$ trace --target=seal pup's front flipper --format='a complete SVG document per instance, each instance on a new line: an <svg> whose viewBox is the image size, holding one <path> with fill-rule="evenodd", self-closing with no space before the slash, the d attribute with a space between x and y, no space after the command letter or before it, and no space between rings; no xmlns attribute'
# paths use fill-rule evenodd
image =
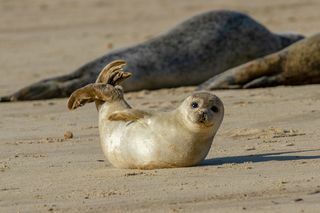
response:
<svg viewBox="0 0 320 213"><path fill-rule="evenodd" d="M131 121L136 121L136 120L144 118L145 116L149 116L152 114L150 113L142 110L132 109L125 109L127 110L116 111L110 114L108 118L109 120L114 121L126 121L124 122Z"/></svg>

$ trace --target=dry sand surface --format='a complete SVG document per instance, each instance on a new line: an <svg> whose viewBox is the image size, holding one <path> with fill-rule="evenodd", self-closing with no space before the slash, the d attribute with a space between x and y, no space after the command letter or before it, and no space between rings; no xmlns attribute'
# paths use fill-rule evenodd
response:
<svg viewBox="0 0 320 213"><path fill-rule="evenodd" d="M225 119L215 139L207 159L202 166L187 168L152 170L148 171L115 169L107 162L100 148L97 125L97 114L92 104L70 113L66 107L66 99L17 103L0 104L0 212L120 212L127 211L150 212L320 212L320 85L294 87L279 87L268 89L218 91L214 92L225 102ZM30 83L46 77L69 72L86 62L110 50L143 41L165 31L191 15L214 9L235 9L248 13L272 30L283 32L294 31L309 35L320 31L320 0L275 0L241 1L233 0L200 1L166 0L156 1L140 0L120 1L54 0L0 0L0 62L1 66L0 95L4 95ZM129 93L125 95L133 105L143 108L171 109L193 91L193 87ZM64 139L65 131L73 131L74 139Z"/></svg>

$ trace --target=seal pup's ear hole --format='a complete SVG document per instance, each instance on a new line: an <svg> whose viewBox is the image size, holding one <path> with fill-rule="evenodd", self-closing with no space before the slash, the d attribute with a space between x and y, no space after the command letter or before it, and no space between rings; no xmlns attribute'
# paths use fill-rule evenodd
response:
<svg viewBox="0 0 320 213"><path fill-rule="evenodd" d="M132 74L128 72L124 72L123 69L124 66L126 66L126 62L123 60L115 60L110 63L103 68L96 80L96 83L102 83L114 85L117 85L122 81L130 77Z"/></svg>
<svg viewBox="0 0 320 213"><path fill-rule="evenodd" d="M112 121L126 121L124 122L131 121L135 121L139 119L143 118L150 115L150 113L141 110L133 109L126 109L128 110L116 111L114 112L109 115L108 119Z"/></svg>
<svg viewBox="0 0 320 213"><path fill-rule="evenodd" d="M79 89L72 93L70 97L69 98L68 103L67 105L70 110L73 110L87 103L89 103L97 100L104 101L108 101L112 99L111 95L106 92L109 91L112 86L99 83L93 83Z"/></svg>

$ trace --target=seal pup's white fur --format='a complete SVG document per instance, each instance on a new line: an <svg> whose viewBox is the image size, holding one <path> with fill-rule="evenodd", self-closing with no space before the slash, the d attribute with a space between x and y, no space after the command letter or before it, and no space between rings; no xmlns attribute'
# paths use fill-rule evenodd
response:
<svg viewBox="0 0 320 213"><path fill-rule="evenodd" d="M130 105L124 100L122 89L118 84L121 81L131 76L131 74L122 70L126 63L121 60L116 60L105 67L100 74L95 84L88 85L75 91L70 97L68 104L69 109L74 109L86 103L95 101L99 112L99 123L100 139L104 153L112 165L121 168L131 168L148 169L189 166L196 165L204 159L209 151L214 137L223 119L224 113L224 109L222 101L216 96L207 92L198 92L193 94L186 98L178 108L168 112L154 112L136 109L132 109Z"/></svg>

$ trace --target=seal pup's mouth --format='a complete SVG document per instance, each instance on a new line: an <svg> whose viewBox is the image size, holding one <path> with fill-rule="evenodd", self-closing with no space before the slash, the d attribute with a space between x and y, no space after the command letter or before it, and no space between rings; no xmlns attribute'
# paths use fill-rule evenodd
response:
<svg viewBox="0 0 320 213"><path fill-rule="evenodd" d="M204 127L208 127L206 128L214 126L214 123L213 122L209 122L209 119L207 114L206 113L202 113L199 115L198 122L197 122L200 126Z"/></svg>
<svg viewBox="0 0 320 213"><path fill-rule="evenodd" d="M209 121L211 120L209 115L208 112L204 111L204 112L199 113L197 121L199 121L197 122L203 126L208 127L210 127L214 125L214 123Z"/></svg>
<svg viewBox="0 0 320 213"><path fill-rule="evenodd" d="M207 112L203 112L201 113L200 113L199 117L199 121L200 123L204 123L208 121L208 116Z"/></svg>

